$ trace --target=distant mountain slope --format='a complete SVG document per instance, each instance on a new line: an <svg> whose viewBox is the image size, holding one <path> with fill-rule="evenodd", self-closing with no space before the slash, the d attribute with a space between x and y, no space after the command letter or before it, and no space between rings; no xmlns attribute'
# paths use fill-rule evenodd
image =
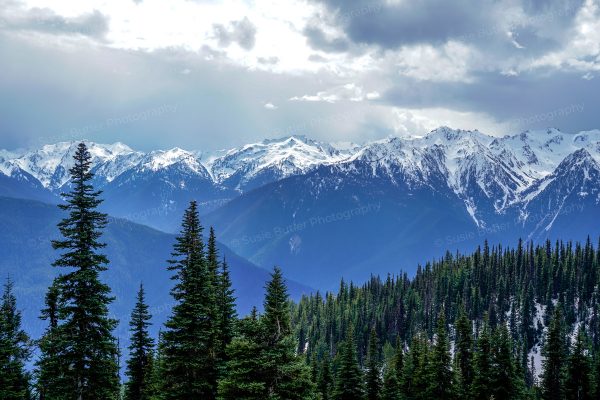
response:
<svg viewBox="0 0 600 400"><path fill-rule="evenodd" d="M445 249L470 250L485 238L511 243L519 237L536 239L555 238L582 240L588 234L600 234L600 227L595 222L600 214L598 167L600 160L600 129L570 134L553 128L495 137L480 132L440 127L421 137L400 138L391 137L362 144L338 146L298 136L263 141L213 153L178 149L138 152L120 143L109 145L89 143L94 158L95 186L104 191L103 210L113 215L169 232L175 232L184 209L192 198L198 201L203 215L223 231L221 238L241 255L264 267L279 263L301 281L320 284L343 273L363 279L372 269L380 272L395 271L402 265L411 273L418 263L442 255ZM67 174L74 143L59 143L16 154L0 150L0 195L55 202L68 185ZM293 225L367 206L380 203L380 212L300 229ZM274 233L276 229L292 232Z"/></svg>
<svg viewBox="0 0 600 400"><path fill-rule="evenodd" d="M57 256L49 242L59 234L56 225L63 213L55 206L33 201L0 197L0 271L3 278L9 275L15 280L19 306L23 310L24 320L28 331L37 336L43 329L44 323L38 319L45 292L57 270L50 265ZM103 278L112 288L115 299L111 309L115 316L121 320L118 333L126 337L129 314L133 305L136 288L142 281L147 289L149 303L154 315L155 331L168 316L172 302L169 291L172 286L171 275L166 269L166 261L170 256L175 236L124 220L111 218L103 239L107 243L106 252L110 261L109 270L103 273ZM238 309L241 315L247 314L253 305L262 306L263 287L269 272L256 266L235 254L224 245L220 245L220 253L226 257L231 269L232 278L238 300ZM292 297L298 299L300 295L310 290L306 287L292 281L288 282Z"/></svg>
<svg viewBox="0 0 600 400"><path fill-rule="evenodd" d="M266 186L243 195L205 217L207 223L214 224L221 233L221 238L235 250L259 265L269 265L277 259L291 279L298 279L308 284L329 289L343 276L347 279L365 279L372 273L398 272L401 268L413 270L418 261L436 256L433 233L440 238L456 230L472 229L472 219L449 187L438 188L418 183L422 178L415 180L403 169L396 169L390 177L386 175L387 171L364 160L356 160L349 164L322 167L307 175L292 177ZM430 180L442 179L433 165Z"/></svg>

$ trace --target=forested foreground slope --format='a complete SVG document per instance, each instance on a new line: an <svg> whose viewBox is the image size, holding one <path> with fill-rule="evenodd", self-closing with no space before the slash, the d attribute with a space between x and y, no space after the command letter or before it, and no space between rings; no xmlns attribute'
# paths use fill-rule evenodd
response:
<svg viewBox="0 0 600 400"><path fill-rule="evenodd" d="M404 275L382 279L375 277L361 286L342 281L338 292L307 296L293 306L293 324L301 352L305 353L317 380L330 374L340 376L350 337L356 354L356 363L367 373L365 385L369 386L369 371L374 364L388 381L380 389L396 385L402 398L446 398L457 395L476 398L515 398L542 394L546 398L592 398L594 382L600 383L600 287L600 249L589 240L585 244L558 242L537 246L519 241L517 248L484 245L469 255L447 253L444 258L419 268L414 279ZM332 377L331 394L340 382ZM382 382L374 373L370 385ZM559 397L549 397L553 391ZM571 396L573 390L580 395Z"/></svg>

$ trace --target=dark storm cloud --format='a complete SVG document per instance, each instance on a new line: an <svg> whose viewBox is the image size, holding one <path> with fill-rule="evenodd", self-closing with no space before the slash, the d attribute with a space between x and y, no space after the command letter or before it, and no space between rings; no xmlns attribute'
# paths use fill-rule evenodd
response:
<svg viewBox="0 0 600 400"><path fill-rule="evenodd" d="M109 18L97 10L76 17L68 18L58 15L51 10L46 8L33 8L29 10L21 10L15 14L6 14L0 11L0 27L5 30L26 31L30 31L58 35L82 35L97 39L103 39L107 33L109 28ZM11 5L16 5L16 3L6 3Z"/></svg>
<svg viewBox="0 0 600 400"><path fill-rule="evenodd" d="M307 26L304 30L304 34L307 38L309 44L312 48L329 52L344 52L348 50L349 44L347 40L342 38L328 38L323 30L317 26Z"/></svg>
<svg viewBox="0 0 600 400"><path fill-rule="evenodd" d="M293 77L237 67L217 59L206 61L203 54L188 53L182 50L158 50L150 53L103 48L80 47L66 52L52 45L43 45L0 32L0 58L3 62L0 77L0 149L29 148L60 141L87 139L103 143L121 141L140 150L179 147L198 150L226 148L290 133L289 126L302 126L309 120L325 120L331 109L311 104L293 104L286 101L297 93L318 91L320 84L310 77ZM331 132L331 124L312 124L305 134L325 140L332 137L321 135L323 131ZM278 104L277 112L264 109L265 101Z"/></svg>
<svg viewBox="0 0 600 400"><path fill-rule="evenodd" d="M384 0L313 0L325 4L334 17L335 21L353 42L358 43L377 45L383 48L397 48L403 45L420 44L429 44L438 45L454 39L483 44L488 43L491 36L506 34L506 27L511 27L516 30L524 29L523 35L533 38L535 34L525 32L530 24L549 25L541 30L563 29L569 26L576 10L581 6L583 0L553 1L524 1L521 8L525 16L513 21L507 13L508 6L519 3L512 2L503 7L502 2L490 0L483 0L475 2L471 0L435 0L388 2ZM537 39L547 46L550 39L541 37Z"/></svg>
<svg viewBox="0 0 600 400"><path fill-rule="evenodd" d="M447 82L438 83L407 80L385 92L381 100L390 105L409 108L431 108L436 107L447 108L465 112L478 112L487 114L503 122L519 121L524 122L511 126L515 131L534 128L544 128L550 125L572 132L598 128L599 122L596 106L600 89L600 80L596 79L586 80L581 78L581 74L565 72L555 72L543 74L523 74L519 76L506 76L495 73L479 74L475 82L470 84ZM573 106L579 106L574 108L576 112L565 113L562 117L550 121L535 117L569 108Z"/></svg>
<svg viewBox="0 0 600 400"><path fill-rule="evenodd" d="M213 30L214 34L218 41L220 47L228 47L231 43L235 42L241 47L246 50L251 50L255 44L255 38L257 30L255 25L246 17L239 21L232 21L227 26L220 24L213 24Z"/></svg>

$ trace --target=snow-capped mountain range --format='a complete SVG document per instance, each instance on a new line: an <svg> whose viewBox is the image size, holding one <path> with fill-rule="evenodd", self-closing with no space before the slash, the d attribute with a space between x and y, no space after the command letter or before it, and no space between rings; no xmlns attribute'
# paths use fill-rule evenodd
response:
<svg viewBox="0 0 600 400"><path fill-rule="evenodd" d="M553 237L581 239L600 232L600 130L566 134L554 128L496 137L476 131L457 130L441 127L421 137L405 138L391 137L358 145L339 145L320 142L301 136L274 139L216 152L190 151L178 148L145 152L136 151L121 143L106 145L89 142L97 187L103 191L105 212L167 231L176 232L183 209L191 199L197 200L206 221L219 229L223 241L239 254L260 265L270 267L282 259L298 270L298 274L290 273L290 277L308 284L304 268L308 263L319 271L338 259L314 258L315 254L331 254L338 242L340 252L348 252L347 268L375 271L374 264L385 265L400 259L410 262L424 261L446 248L467 247L485 239L510 240L521 237L539 240ZM0 151L0 196L57 202L68 183L68 173L77 141L45 145L39 149L18 152ZM378 211L367 219L354 216L346 220L309 229L314 218L362 208ZM358 226L378 239L366 247L354 238ZM287 229L300 224L304 229ZM427 250L437 246L437 253Z"/></svg>
<svg viewBox="0 0 600 400"><path fill-rule="evenodd" d="M571 155L578 153L584 158L578 168L597 170L600 162L600 130L568 134L553 128L539 131L527 131L514 135L495 137L476 131L457 130L441 127L422 137L404 138L392 137L359 145L338 147L299 136L267 140L233 149L209 153L179 149L159 150L146 153L136 151L121 142L108 145L88 142L97 183L101 189L108 190L112 183L134 185L140 176L162 174L162 180L170 186L184 189L190 185L186 180L201 181L217 188L223 202L250 190L291 176L302 175L323 166L334 165L348 171L356 167L356 162L370 164L372 175L387 176L394 185L398 172L410 186L439 185L440 179L464 202L465 208L478 226L486 226L485 212L501 214L514 205L527 207L553 179L558 166ZM60 193L68 182L68 174L77 142L61 142L18 154L4 150L0 151L0 173L8 177L31 178L51 192ZM600 201L597 190L584 194ZM170 198L163 197L164 207L168 208ZM598 187L600 182L590 182Z"/></svg>

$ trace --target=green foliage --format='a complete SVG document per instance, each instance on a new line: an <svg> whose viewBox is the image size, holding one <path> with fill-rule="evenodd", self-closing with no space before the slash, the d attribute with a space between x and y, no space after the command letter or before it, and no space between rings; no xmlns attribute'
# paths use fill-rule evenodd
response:
<svg viewBox="0 0 600 400"><path fill-rule="evenodd" d="M30 376L25 370L25 363L29 360L31 353L29 336L22 330L21 323L21 314L17 309L16 299L13 292L13 282L8 278L5 284L0 306L0 399L7 400L26 400L30 398Z"/></svg>
<svg viewBox="0 0 600 400"><path fill-rule="evenodd" d="M451 399L455 396L454 389L455 380L451 364L450 345L447 334L445 318L443 312L439 316L434 345L428 361L428 384L427 393L430 398L442 399Z"/></svg>
<svg viewBox="0 0 600 400"><path fill-rule="evenodd" d="M315 385L311 378L311 371L302 358L296 355L297 344L291 332L289 300L281 269L275 268L267 285L264 304L265 314L259 318L255 309L251 315L240 322L239 333L226 348L227 359L224 376L219 383L219 399L228 400L241 399L298 400L313 399L315 392Z"/></svg>
<svg viewBox="0 0 600 400"><path fill-rule="evenodd" d="M380 400L381 385L382 387L379 357L379 350L376 331L372 328L368 347L365 382L366 384L366 395L367 400Z"/></svg>
<svg viewBox="0 0 600 400"><path fill-rule="evenodd" d="M541 385L542 387L542 398L545 400L559 400L564 398L565 366L566 352L566 343L563 324L563 318L560 304L555 309L546 337L546 341L542 353L545 358L543 362L543 373Z"/></svg>
<svg viewBox="0 0 600 400"><path fill-rule="evenodd" d="M155 389L152 385L153 369L153 356L154 341L149 335L148 330L151 318L148 305L146 303L143 285L140 286L137 296L137 301L131 316L130 326L131 338L131 343L129 347L130 355L127 361L126 375L129 379L125 386L125 400L148 400L152 398Z"/></svg>
<svg viewBox="0 0 600 400"><path fill-rule="evenodd" d="M171 292L176 302L171 316L165 325L166 329L163 336L162 396L166 399L214 399L216 395L218 370L216 354L216 328L215 295L213 280L206 257L202 235L203 228L200 224L196 202L192 201L184 214L181 231L176 240L169 269L175 272L173 279L177 282Z"/></svg>
<svg viewBox="0 0 600 400"><path fill-rule="evenodd" d="M40 376L47 392L46 398L59 399L115 399L119 396L118 350L113 333L117 321L108 317L108 306L113 300L108 286L101 282L99 274L107 268L108 259L97 251L106 245L99 241L107 221L106 215L95 210L101 204L100 193L94 190L91 184L94 175L90 172L91 156L83 142L78 146L74 159L74 166L70 169L72 191L63 195L67 203L58 206L69 214L57 225L63 238L52 242L53 247L61 252L60 257L52 265L67 269L67 273L61 273L49 290L47 299L48 311L46 316L51 325L42 340L41 349Z"/></svg>
<svg viewBox="0 0 600 400"><path fill-rule="evenodd" d="M332 397L335 400L363 400L365 394L362 373L359 366L356 353L356 345L352 329L348 329L346 336L346 340L341 344L337 362L337 371L336 381Z"/></svg>
<svg viewBox="0 0 600 400"><path fill-rule="evenodd" d="M581 328L577 335L568 359L567 366L567 378L565 384L566 399L589 400L593 399L592 376L592 360L588 346L586 334Z"/></svg>

